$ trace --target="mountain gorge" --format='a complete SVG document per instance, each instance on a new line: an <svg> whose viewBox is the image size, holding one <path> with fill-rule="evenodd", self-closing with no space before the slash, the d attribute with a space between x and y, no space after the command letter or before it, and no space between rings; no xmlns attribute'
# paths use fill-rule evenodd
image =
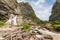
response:
<svg viewBox="0 0 60 40"><path fill-rule="evenodd" d="M50 17L49 21L43 21L38 18L35 14L35 12L32 7L28 2L22 2L18 3L17 0L0 0L0 36L1 40L60 40L60 25L60 21L54 21L56 20L60 20L60 4L59 0L57 0L52 9L52 13ZM58 29L59 31L57 31ZM50 22L51 21L53 22ZM3 22L4 22L4 23L3 24Z"/></svg>
<svg viewBox="0 0 60 40"><path fill-rule="evenodd" d="M18 15L18 17L17 17L17 22L18 22L18 24L21 24L21 22L23 23L24 20L25 20L25 23L27 21L28 22L30 21L31 22L32 21L33 22L39 23L40 21L40 19L37 18L33 9L29 3L26 2L26 3L22 2L21 3L17 3L17 1L16 0L13 0L12 1L10 0L8 1L8 0L0 0L0 9L1 11L0 11L0 15L2 15L0 17L1 20L0 21L4 21L4 22L8 21L9 18L9 19L11 14ZM20 20L23 20L23 21ZM21 18L21 17L23 17ZM21 21L21 22L20 22Z"/></svg>

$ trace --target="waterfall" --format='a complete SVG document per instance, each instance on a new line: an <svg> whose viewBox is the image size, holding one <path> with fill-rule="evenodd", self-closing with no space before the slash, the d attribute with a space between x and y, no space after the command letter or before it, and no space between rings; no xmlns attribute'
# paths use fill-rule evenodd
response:
<svg viewBox="0 0 60 40"><path fill-rule="evenodd" d="M16 18L17 20L17 15L11 14L9 20L5 23L11 25L12 24L13 25L17 25Z"/></svg>

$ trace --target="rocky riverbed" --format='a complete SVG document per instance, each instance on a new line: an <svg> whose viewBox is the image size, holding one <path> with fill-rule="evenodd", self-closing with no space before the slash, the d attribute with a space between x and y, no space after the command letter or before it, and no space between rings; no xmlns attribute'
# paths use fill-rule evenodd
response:
<svg viewBox="0 0 60 40"><path fill-rule="evenodd" d="M33 28L30 30L31 34L26 33L26 32L18 27L10 27L12 28L6 27L2 27L4 28L0 28L0 39L3 40L60 40L60 33L55 33L50 31L45 28L39 28L41 27L37 28L39 27Z"/></svg>

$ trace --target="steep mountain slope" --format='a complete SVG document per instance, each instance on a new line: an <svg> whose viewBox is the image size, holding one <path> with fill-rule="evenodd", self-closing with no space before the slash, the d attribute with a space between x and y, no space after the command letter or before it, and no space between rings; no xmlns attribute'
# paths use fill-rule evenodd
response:
<svg viewBox="0 0 60 40"><path fill-rule="evenodd" d="M59 20L60 20L60 4L59 0L57 0L54 5L52 9L52 15L50 17L50 21Z"/></svg>
<svg viewBox="0 0 60 40"><path fill-rule="evenodd" d="M20 24L21 22L25 23L29 22L27 23L31 23L32 21L32 24L37 23L39 24L40 23L40 19L37 18L33 9L30 4L26 2L27 3L21 2L22 3L17 3L17 1L15 0L0 0L0 18L1 20L0 21L4 21L5 22L9 19L11 14L19 16L17 18L17 23Z"/></svg>
<svg viewBox="0 0 60 40"><path fill-rule="evenodd" d="M37 18L33 9L30 4L26 2L27 3L22 2L20 3L19 4L21 12L22 17L23 15L23 20L27 21L36 22L36 23L40 22L40 19Z"/></svg>
<svg viewBox="0 0 60 40"><path fill-rule="evenodd" d="M17 5L17 1L13 0L0 0L0 21L4 21L8 20L9 17L11 13L14 14L18 14L16 13Z"/></svg>
<svg viewBox="0 0 60 40"><path fill-rule="evenodd" d="M60 31L60 0L56 0L56 1L52 9L52 15L50 17L49 22L50 20L53 26L56 30Z"/></svg>

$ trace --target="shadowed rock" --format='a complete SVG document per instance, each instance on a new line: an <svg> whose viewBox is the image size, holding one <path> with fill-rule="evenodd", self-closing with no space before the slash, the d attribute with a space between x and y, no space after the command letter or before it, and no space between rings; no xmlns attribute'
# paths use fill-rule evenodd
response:
<svg viewBox="0 0 60 40"><path fill-rule="evenodd" d="M59 0L57 0L54 5L52 9L52 13L49 20L52 21L56 20L60 20L60 4Z"/></svg>

